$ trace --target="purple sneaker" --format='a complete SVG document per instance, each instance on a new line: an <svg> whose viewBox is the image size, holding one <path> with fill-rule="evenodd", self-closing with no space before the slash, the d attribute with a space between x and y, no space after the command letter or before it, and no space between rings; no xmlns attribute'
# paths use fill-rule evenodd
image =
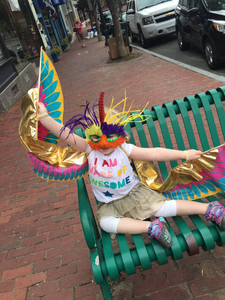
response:
<svg viewBox="0 0 225 300"><path fill-rule="evenodd" d="M160 242L160 244L166 248L170 248L172 244L172 239L170 234L168 230L168 225L166 221L163 217L159 217L159 218L150 223L148 230L149 237L150 239L154 237L155 238Z"/></svg>
<svg viewBox="0 0 225 300"><path fill-rule="evenodd" d="M205 215L207 220L210 220L218 224L223 231L225 231L225 208L217 201L215 201L208 204L207 210Z"/></svg>

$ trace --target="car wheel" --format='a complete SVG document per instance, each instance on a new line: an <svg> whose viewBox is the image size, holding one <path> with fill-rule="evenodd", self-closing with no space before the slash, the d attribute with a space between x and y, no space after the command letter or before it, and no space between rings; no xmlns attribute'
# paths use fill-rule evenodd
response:
<svg viewBox="0 0 225 300"><path fill-rule="evenodd" d="M141 44L143 47L143 48L147 48L148 46L147 40L144 38L141 28L140 27L138 28L139 32L139 37Z"/></svg>
<svg viewBox="0 0 225 300"><path fill-rule="evenodd" d="M179 47L181 51L183 51L187 50L190 46L190 44L185 41L184 40L183 36L180 30L178 30L177 33L177 38Z"/></svg>
<svg viewBox="0 0 225 300"><path fill-rule="evenodd" d="M209 39L206 39L204 48L205 50L205 55L207 63L209 67L209 68L213 70L218 68L219 65L218 58L217 58L214 46Z"/></svg>
<svg viewBox="0 0 225 300"><path fill-rule="evenodd" d="M135 37L129 27L129 31L132 43L133 42L137 42L137 37Z"/></svg>

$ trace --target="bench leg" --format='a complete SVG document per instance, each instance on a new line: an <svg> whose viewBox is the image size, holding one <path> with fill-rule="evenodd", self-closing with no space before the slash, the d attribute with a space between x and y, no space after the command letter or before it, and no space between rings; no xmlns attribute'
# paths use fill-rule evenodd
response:
<svg viewBox="0 0 225 300"><path fill-rule="evenodd" d="M91 256L92 268L96 283L99 284L103 295L103 298L106 300L113 300L113 299L108 279L103 273L101 267L101 263L99 253L97 249L93 252L91 252Z"/></svg>
<svg viewBox="0 0 225 300"><path fill-rule="evenodd" d="M109 279L105 278L104 282L100 283L99 285L100 285L103 296L104 299L107 300L113 300L112 294L111 291L108 280Z"/></svg>

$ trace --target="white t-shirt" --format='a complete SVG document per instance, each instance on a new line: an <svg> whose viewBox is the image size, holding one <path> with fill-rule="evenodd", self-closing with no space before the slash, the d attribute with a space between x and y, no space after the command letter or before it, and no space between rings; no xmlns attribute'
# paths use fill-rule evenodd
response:
<svg viewBox="0 0 225 300"><path fill-rule="evenodd" d="M131 190L139 181L138 176L134 174L132 167L128 158L124 151L118 147L109 155L105 155L98 151L94 150L90 153L88 157L89 169L89 176L91 184L92 189L95 196L98 201L108 203L114 200L119 199L128 194ZM129 156L134 145L125 143L121 145L126 151ZM87 153L91 150L90 146L88 145L86 152Z"/></svg>

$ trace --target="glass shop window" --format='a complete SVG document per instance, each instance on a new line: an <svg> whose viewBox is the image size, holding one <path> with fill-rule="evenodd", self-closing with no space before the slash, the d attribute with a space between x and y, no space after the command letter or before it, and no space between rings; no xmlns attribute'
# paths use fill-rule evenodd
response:
<svg viewBox="0 0 225 300"><path fill-rule="evenodd" d="M27 64L29 59L39 57L41 43L40 39L35 30L31 16L31 13L25 1L11 0L7 0L3 1L0 1L0 33L8 50L17 70L21 70ZM1 58L1 52L0 54L0 60Z"/></svg>

